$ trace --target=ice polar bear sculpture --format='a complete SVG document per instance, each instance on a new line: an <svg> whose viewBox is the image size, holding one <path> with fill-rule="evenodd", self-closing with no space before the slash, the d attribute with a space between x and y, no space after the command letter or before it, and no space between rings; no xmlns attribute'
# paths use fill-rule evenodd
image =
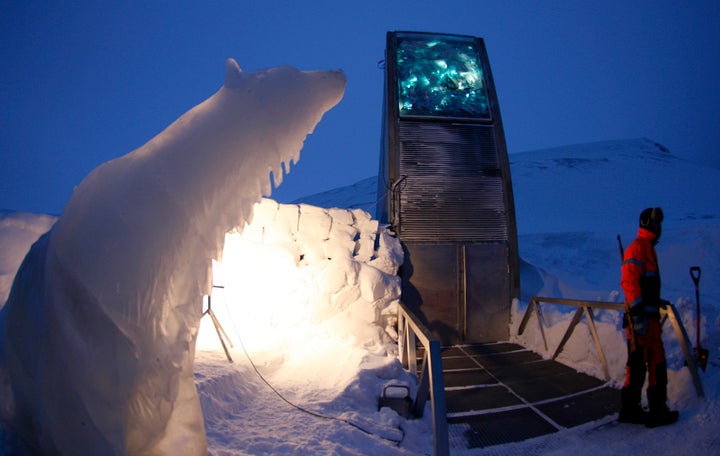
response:
<svg viewBox="0 0 720 456"><path fill-rule="evenodd" d="M202 413L193 379L193 357L202 308L202 296L210 292L210 259L220 257L225 233L250 218L253 204L271 191L270 170L278 184L288 163L297 161L306 135L312 132L324 113L338 103L344 94L345 78L341 71L304 72L285 66L246 74L229 58L223 87L207 100L190 110L150 141L133 152L99 166L79 184L55 226L35 243L20 267L7 302L0 312L0 419L5 427L43 454L104 455L129 454L207 454Z"/></svg>

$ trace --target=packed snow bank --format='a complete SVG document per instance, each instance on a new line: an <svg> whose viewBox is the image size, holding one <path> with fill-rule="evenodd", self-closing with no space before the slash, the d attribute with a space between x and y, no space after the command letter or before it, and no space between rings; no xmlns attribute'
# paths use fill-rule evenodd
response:
<svg viewBox="0 0 720 456"><path fill-rule="evenodd" d="M225 233L246 221L260 196L270 194L270 170L277 185L289 163L297 161L306 135L312 132L324 113L342 98L346 80L340 71L302 72L287 66L244 74L232 59L227 60L224 86L206 101L193 108L148 143L129 154L99 166L77 188L55 226L34 245L19 270L8 299L0 314L0 421L41 452L71 454L206 454L206 441L201 410L193 378L193 360L204 295L210 292L210 260L221 254Z"/></svg>
<svg viewBox="0 0 720 456"><path fill-rule="evenodd" d="M396 305L400 298L400 281L396 273L404 257L400 241L394 237L366 212L359 209L325 209L308 205L281 205L267 198L255 206L252 223L227 235L222 261L214 266L213 310L235 344L241 343L259 364L272 364L282 360L296 378L317 383L320 387L333 387L355 374L359 359L368 353L386 355L388 346L395 346ZM216 349L220 342L210 319L206 318L198 348ZM331 371L315 368L314 364L324 365L323 357L357 357L354 363L348 360Z"/></svg>
<svg viewBox="0 0 720 456"><path fill-rule="evenodd" d="M397 443L403 440L402 418L390 409L377 409L382 386L389 383L405 385L414 393L417 381L403 369L397 358L396 307L400 297L400 279L396 274L404 256L399 240L360 209L325 209L304 204L279 204L267 198L255 206L253 220L240 232L228 233L221 263L215 263L211 307L226 335L232 364L224 356L220 338L210 317L203 318L198 339L196 377L208 433L214 444L210 454L339 454L397 451ZM299 438L277 446L287 431ZM305 413L286 404L284 399L309 412ZM232 435L226 429L243 429ZM427 429L428 420L417 425ZM249 421L265 424L252 426ZM215 438L224 433L221 442ZM342 437L350 431L350 439Z"/></svg>

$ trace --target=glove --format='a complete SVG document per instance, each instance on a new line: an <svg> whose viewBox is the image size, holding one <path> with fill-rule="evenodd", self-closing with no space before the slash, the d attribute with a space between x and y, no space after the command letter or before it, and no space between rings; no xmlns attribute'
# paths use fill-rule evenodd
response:
<svg viewBox="0 0 720 456"><path fill-rule="evenodd" d="M648 320L647 316L641 313L642 314L633 315L631 316L632 320L632 330L635 335L639 335L643 336L648 333Z"/></svg>
<svg viewBox="0 0 720 456"><path fill-rule="evenodd" d="M648 333L648 315L645 302L641 301L634 304L630 309L629 314L632 324L632 331L634 335L638 335L643 336Z"/></svg>

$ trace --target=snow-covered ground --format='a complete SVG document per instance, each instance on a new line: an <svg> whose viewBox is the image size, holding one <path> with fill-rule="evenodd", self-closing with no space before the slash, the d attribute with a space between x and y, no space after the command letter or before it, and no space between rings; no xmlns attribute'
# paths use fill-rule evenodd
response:
<svg viewBox="0 0 720 456"><path fill-rule="evenodd" d="M392 308L397 289L391 273L399 255L391 238L374 239L374 221L361 209L373 211L376 181L371 178L347 187L301 199L304 204L278 205L269 199L257 206L253 223L241 233L229 233L221 263L215 263L214 291L211 304L228 336L233 363L229 363L210 319L203 316L195 361L195 376L205 421L209 451L213 455L276 454L432 454L432 430L429 413L419 420L407 420L388 409L377 410L378 391L388 382L413 384L394 356ZM512 335L531 295L619 302L619 255L616 237L619 233L626 246L635 236L639 212L646 207L662 206L666 217L658 250L665 297L677 306L693 346L695 342L695 292L688 267L701 266L702 346L710 350L710 362L702 377L706 397L698 399L674 333L666 325L665 336L669 365L669 405L682 413L678 424L649 430L641 426L595 423L522 442L469 451L454 449L452 454L604 454L717 454L720 450L720 289L717 278L720 273L720 208L714 188L720 177L720 170L681 160L651 141L642 139L578 145L510 155L519 233L522 299L512 310ZM51 216L5 211L0 218L0 306L8 296L10 280L30 243L54 221ZM614 383L623 381L625 348L617 312L597 312L597 324ZM601 368L587 326L578 327L559 360L582 371L601 376ZM543 308L550 350L561 338L573 310L545 304ZM526 334L515 339L546 356L533 320ZM0 434L1 454L10 454L11 438Z"/></svg>

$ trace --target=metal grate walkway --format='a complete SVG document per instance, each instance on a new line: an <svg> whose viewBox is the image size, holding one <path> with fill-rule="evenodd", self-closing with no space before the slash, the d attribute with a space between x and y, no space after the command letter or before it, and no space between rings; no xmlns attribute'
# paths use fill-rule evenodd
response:
<svg viewBox="0 0 720 456"><path fill-rule="evenodd" d="M619 411L620 392L599 379L576 371L558 362L544 359L537 354L519 345L502 342L500 343L454 346L443 348L442 355L450 448L455 449L472 449L525 440L604 418Z"/></svg>

